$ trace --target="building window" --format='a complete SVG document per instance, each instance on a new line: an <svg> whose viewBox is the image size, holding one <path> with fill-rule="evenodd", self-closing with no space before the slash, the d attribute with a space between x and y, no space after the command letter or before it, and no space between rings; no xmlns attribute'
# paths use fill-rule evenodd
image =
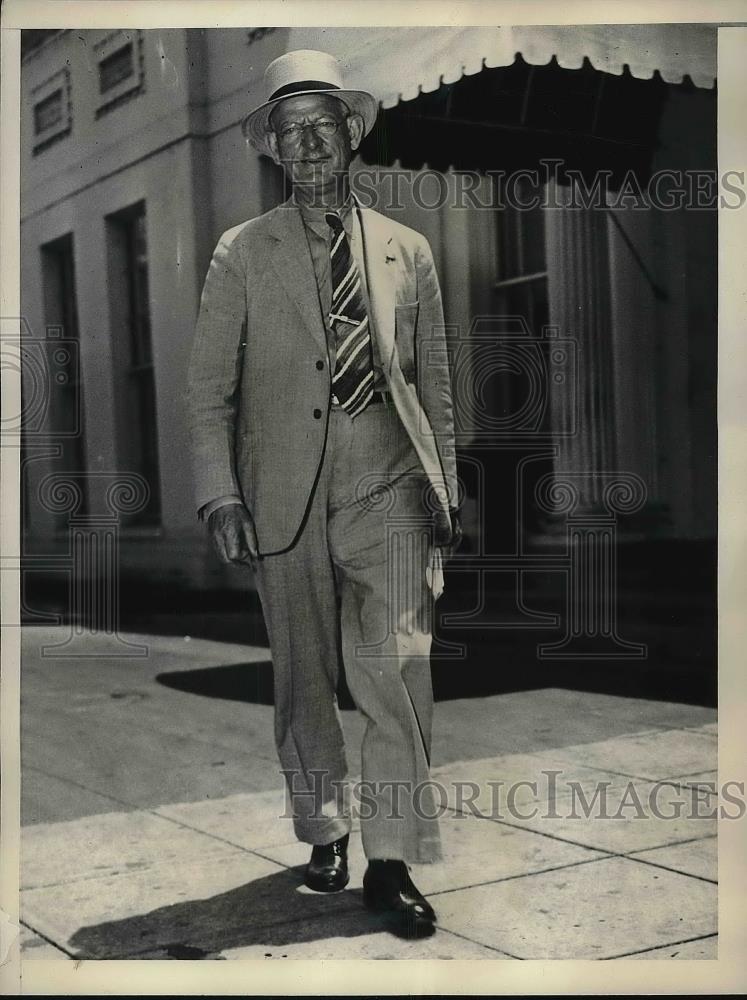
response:
<svg viewBox="0 0 747 1000"><path fill-rule="evenodd" d="M107 35L94 48L98 68L99 90L100 99L95 113L97 118L111 111L140 94L144 91L144 71L143 38L142 32L137 30L122 30Z"/></svg>
<svg viewBox="0 0 747 1000"><path fill-rule="evenodd" d="M32 139L32 153L36 155L69 134L72 128L72 110L70 90L70 72L65 68L36 87L31 92L31 119L29 126Z"/></svg>
<svg viewBox="0 0 747 1000"><path fill-rule="evenodd" d="M128 43L120 49L101 61L99 65L99 76L100 90L102 94L110 90L118 84L132 76L134 71L133 62L133 48L132 43Z"/></svg>
<svg viewBox="0 0 747 1000"><path fill-rule="evenodd" d="M38 103L34 109L34 115L35 135L39 135L48 129L56 125L62 120L63 110L62 101L63 99L62 90L58 89L48 97Z"/></svg>
<svg viewBox="0 0 747 1000"><path fill-rule="evenodd" d="M497 210L494 234L490 332L494 347L493 374L486 388L486 402L493 417L502 427L522 426L540 434L549 431L548 392L548 345L545 337L550 318L543 189L530 184L528 178L521 178L519 183L509 189L496 191L496 203L502 206Z"/></svg>
<svg viewBox="0 0 747 1000"><path fill-rule="evenodd" d="M52 439L60 444L61 453L54 461L54 471L69 473L81 491L82 504L75 513L86 513L86 484L85 477L86 461L83 416L82 384L80 368L79 334L73 235L68 234L41 247L46 338L43 345L50 395L46 430ZM67 532L68 522L68 514L64 514L58 528Z"/></svg>
<svg viewBox="0 0 747 1000"><path fill-rule="evenodd" d="M124 472L137 472L149 485L149 498L146 507L127 518L130 524L159 525L161 513L156 398L150 318L147 232L145 205L141 202L131 208L107 217L109 257L109 284L115 377L119 467Z"/></svg>
<svg viewBox="0 0 747 1000"><path fill-rule="evenodd" d="M543 329L549 322L545 227L545 210L542 206L542 190L529 184L528 179L524 178L516 186L516 197L512 197L513 205L506 205L498 214L496 266L496 280L494 284L494 298L499 314L521 317L532 335L539 338ZM533 200L541 203L535 207L523 208L522 205L532 205Z"/></svg>

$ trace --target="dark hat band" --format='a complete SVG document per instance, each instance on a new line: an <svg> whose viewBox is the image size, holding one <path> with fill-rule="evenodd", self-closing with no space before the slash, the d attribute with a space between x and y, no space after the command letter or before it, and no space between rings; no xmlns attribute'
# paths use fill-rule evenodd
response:
<svg viewBox="0 0 747 1000"><path fill-rule="evenodd" d="M313 91L319 91L340 90L340 87L327 82L321 81L308 80L306 81L295 82L282 87L277 90L270 96L269 101L273 101L282 97L290 96L295 93Z"/></svg>

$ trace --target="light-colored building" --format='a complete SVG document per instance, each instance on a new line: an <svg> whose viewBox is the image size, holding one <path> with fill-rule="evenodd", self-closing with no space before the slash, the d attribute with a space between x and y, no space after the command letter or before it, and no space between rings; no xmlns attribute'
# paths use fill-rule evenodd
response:
<svg viewBox="0 0 747 1000"><path fill-rule="evenodd" d="M440 274L458 373L460 452L468 485L467 524L473 535L494 515L515 521L509 453L524 444L552 469L581 477L581 502L590 509L600 502L609 472L633 472L645 485L647 501L630 525L643 538L710 539L716 531L716 207L645 208L634 195L615 207L518 210L496 205L496 176L473 175L464 198L466 172L551 156L560 148L588 159L598 148L622 150L617 165L647 154L649 170L696 171L715 176L715 97L707 65L715 65L715 31L705 27L691 41L696 83L678 80L665 42L638 49L633 75L599 62L599 37L578 34L592 63L547 62L559 44L551 29L533 28L519 43L528 61L506 57L467 67L458 49L477 38L456 30L453 49L444 42L446 29L425 29L398 59L370 33L277 29L65 30L26 38L22 69L22 306L30 353L47 379L26 434L23 461L26 553L51 556L68 545L70 511L49 502L50 475L76 480L82 492L78 514L101 512L111 476L134 472L149 483L149 499L120 520L120 556L123 572L157 583L196 588L245 585L246 573L218 565L196 520L192 495L185 388L192 334L209 257L222 231L269 209L285 196L278 169L247 146L239 130L242 115L261 100L264 66L290 47L326 47L343 55L354 42L366 56L351 59L360 80L383 100L382 128L355 167L362 189L383 193L395 173L406 175L398 207L376 204L428 236ZM523 347L494 351L501 341L495 317L524 315L539 365L550 365L539 389L525 383L532 370L514 364ZM590 127L570 133L567 118L588 105ZM482 467L489 494L481 509L471 472ZM557 352L541 331L548 325L573 350ZM418 91L413 83L424 64L441 71ZM532 113L557 116L554 128L532 125ZM673 74L675 82L643 79L659 68ZM530 530L551 533L548 520L536 517ZM530 396L537 404L534 417L520 414ZM553 72L573 106L553 103L561 89ZM440 183L428 167L441 157ZM395 107L389 90L405 97Z"/></svg>

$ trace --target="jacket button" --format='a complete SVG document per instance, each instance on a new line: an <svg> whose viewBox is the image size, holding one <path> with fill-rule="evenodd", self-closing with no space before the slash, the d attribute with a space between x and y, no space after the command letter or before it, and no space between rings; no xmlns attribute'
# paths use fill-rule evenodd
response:
<svg viewBox="0 0 747 1000"><path fill-rule="evenodd" d="M317 360L316 364L316 368L320 371L324 369L324 362L321 360Z"/></svg>
<svg viewBox="0 0 747 1000"><path fill-rule="evenodd" d="M315 419L320 419L322 415L322 410L317 408L313 410L313 415Z"/></svg>

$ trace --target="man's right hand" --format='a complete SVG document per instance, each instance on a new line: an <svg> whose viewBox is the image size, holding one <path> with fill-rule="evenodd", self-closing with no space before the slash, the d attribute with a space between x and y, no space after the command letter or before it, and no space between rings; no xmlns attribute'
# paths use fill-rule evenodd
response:
<svg viewBox="0 0 747 1000"><path fill-rule="evenodd" d="M257 542L253 522L245 507L241 504L233 503L218 508L211 513L208 520L208 531L217 554L224 563L248 563L254 568L257 557Z"/></svg>

